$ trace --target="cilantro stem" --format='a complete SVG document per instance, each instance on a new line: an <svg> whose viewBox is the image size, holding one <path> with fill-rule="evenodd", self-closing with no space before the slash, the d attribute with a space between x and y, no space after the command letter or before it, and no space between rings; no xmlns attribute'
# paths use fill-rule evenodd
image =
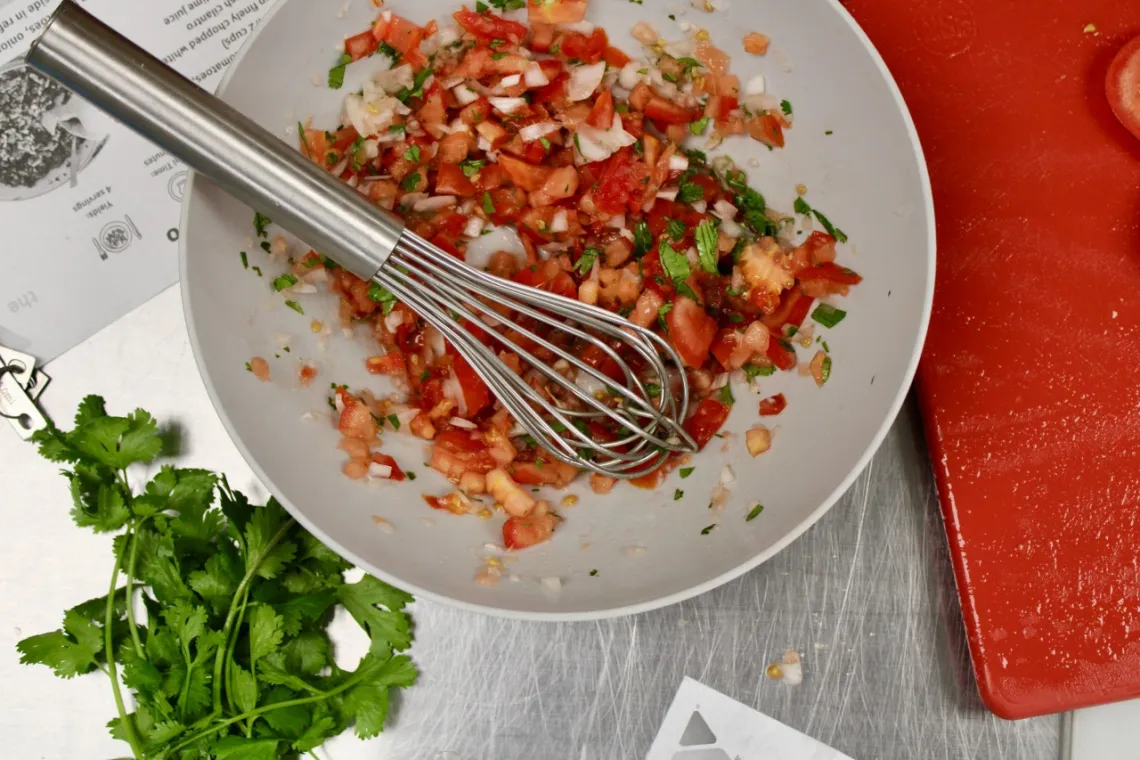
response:
<svg viewBox="0 0 1140 760"><path fill-rule="evenodd" d="M121 551L116 557L111 577L110 587L107 597L104 622L104 647L107 665L107 672L111 682L113 694L120 721L135 758L144 758L142 745L137 734L132 716L127 714L117 674L117 667L114 659L113 636L114 608L118 578L122 563Z"/></svg>
<svg viewBox="0 0 1140 760"><path fill-rule="evenodd" d="M241 626L244 620L248 602L248 587L243 594L240 607L234 628L234 635L226 643L226 656L223 677L226 688L226 695L230 712L236 712L236 707L233 700L232 679L231 666L233 662L233 652L236 646ZM251 662L251 673L256 674L252 666L256 664Z"/></svg>
<svg viewBox="0 0 1140 760"><path fill-rule="evenodd" d="M373 675L373 668L361 668L361 670L341 684L319 695L272 703L210 725L210 727L199 731L185 738L165 752L159 759L169 757L182 748L208 735L214 734L223 729L235 723L267 713L277 709L304 705L326 700L349 689Z"/></svg>
<svg viewBox="0 0 1140 760"><path fill-rule="evenodd" d="M144 650L139 635L133 606L134 592L134 579L139 541L139 532L148 518L143 518L127 532L130 543L130 554L126 573L125 604L130 633L137 655L141 658L145 658Z"/></svg>
<svg viewBox="0 0 1140 760"><path fill-rule="evenodd" d="M227 653L232 652L231 636L236 637L235 622L238 612L238 600L246 598L249 586L265 558L295 525L295 520L289 518L250 565L233 596L222 631L222 641L227 643L225 647L219 646L215 658L213 677L213 714L220 714L222 710L221 699L222 675ZM244 600L241 609L244 614ZM229 720L225 725L234 722Z"/></svg>

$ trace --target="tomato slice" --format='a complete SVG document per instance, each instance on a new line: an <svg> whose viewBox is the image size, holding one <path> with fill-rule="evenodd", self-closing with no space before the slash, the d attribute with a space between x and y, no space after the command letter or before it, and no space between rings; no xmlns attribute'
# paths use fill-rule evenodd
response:
<svg viewBox="0 0 1140 760"><path fill-rule="evenodd" d="M478 13L464 9L453 13L453 19L466 31L485 42L489 42L497 39L506 40L515 45L520 43L527 33L527 28L523 24L505 19L490 12Z"/></svg>
<svg viewBox="0 0 1140 760"><path fill-rule="evenodd" d="M1109 68L1106 80L1106 92L1113 111L1122 124L1140 139L1140 37L1136 37L1128 43L1118 52Z"/></svg>
<svg viewBox="0 0 1140 760"><path fill-rule="evenodd" d="M701 401L694 412L683 424L684 430L692 437L699 447L703 449L720 429L729 416L731 408L715 399L708 398Z"/></svg>
<svg viewBox="0 0 1140 760"><path fill-rule="evenodd" d="M644 187L643 180L648 177L648 171L644 164L634 161L632 151L628 148L624 148L606 161L594 193L594 199L598 209L609 214L620 214L625 212L628 207L633 210L632 206L639 201Z"/></svg>
<svg viewBox="0 0 1140 760"><path fill-rule="evenodd" d="M393 15L384 31L384 40L394 49L401 54L402 60L417 68L422 66L428 61L418 47L423 39L423 30L413 23L397 15ZM374 37L376 33L375 27L373 31Z"/></svg>
<svg viewBox="0 0 1140 760"><path fill-rule="evenodd" d="M781 122L771 113L765 113L748 121L746 125L749 135L761 143L774 147L783 147L785 143Z"/></svg>
<svg viewBox="0 0 1140 760"><path fill-rule="evenodd" d="M549 167L529 164L519 159L501 153L498 164L512 183L521 188L528 191L540 190L552 171Z"/></svg>
<svg viewBox="0 0 1140 760"><path fill-rule="evenodd" d="M545 24L570 24L582 21L585 17L588 0L530 0L527 4L528 22L532 24L538 23Z"/></svg>
<svg viewBox="0 0 1140 760"><path fill-rule="evenodd" d="M681 359L685 366L697 368L703 365L708 355L710 346L717 332L717 321L709 316L699 304L687 297L682 296L675 301L673 307L666 315L666 320L669 330L669 336Z"/></svg>
<svg viewBox="0 0 1140 760"><path fill-rule="evenodd" d="M632 60L628 55L618 48L609 45L606 50L603 57L609 67L620 69Z"/></svg>
<svg viewBox="0 0 1140 760"><path fill-rule="evenodd" d="M587 117L587 123L590 125L600 129L609 129L613 126L614 116L614 102L611 90L606 89L596 99Z"/></svg>

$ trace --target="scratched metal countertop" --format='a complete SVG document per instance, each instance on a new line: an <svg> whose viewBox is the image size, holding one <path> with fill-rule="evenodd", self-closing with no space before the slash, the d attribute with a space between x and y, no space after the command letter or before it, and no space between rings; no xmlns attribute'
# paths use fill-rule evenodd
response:
<svg viewBox="0 0 1140 760"><path fill-rule="evenodd" d="M491 618L426 602L415 604L416 641L412 653L421 669L421 680L394 705L392 723L376 743L360 743L345 735L322 753L322 757L415 760L642 760L684 675L690 676L860 760L1035 760L1059 757L1060 718L1005 722L984 711L975 691L941 521L914 403L905 409L867 471L819 523L772 560L724 587L672 607L631 617L588 623L543 624ZM14 645L20 636L57 626L61 609L103 592L110 559L106 538L73 528L65 510L66 490L55 465L41 460L5 429L0 433L0 496L0 521L20 529L0 531L0 728L9 757L59 758L120 756L124 748L104 728L111 711L107 684L94 676L64 681L18 663ZM102 393L112 408L141 406L182 429L184 464L228 472L233 483L255 497L262 495L210 405L191 356L176 288L170 290L48 366L55 380L44 395L48 413L65 420L85 393ZM765 667L792 647L803 656L804 680L794 688L765 678ZM44 732L49 723L67 730Z"/></svg>
<svg viewBox="0 0 1140 760"><path fill-rule="evenodd" d="M694 678L860 760L1019 759L1056 758L1059 750L1060 717L1004 722L984 710L975 690L942 526L916 407L909 402L867 471L819 523L769 562L715 591L665 609L621 619L589 623L539 624L495 619L424 604L417 612L416 657L423 667L424 681L408 692L391 736L400 750L391 756L459 760L555 758L614 760L644 757L683 675ZM804 661L804 681L794 688L767 679L763 671L788 648L798 649Z"/></svg>

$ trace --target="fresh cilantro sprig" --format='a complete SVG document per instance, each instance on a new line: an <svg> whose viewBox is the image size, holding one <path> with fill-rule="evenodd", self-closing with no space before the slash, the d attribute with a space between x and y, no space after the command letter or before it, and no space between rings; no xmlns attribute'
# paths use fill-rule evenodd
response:
<svg viewBox="0 0 1140 760"><path fill-rule="evenodd" d="M793 205L795 212L807 216L814 216L830 235L840 242L845 244L848 240L848 236L840 229L834 226L830 220L822 213L813 207L802 197L797 197Z"/></svg>
<svg viewBox="0 0 1140 760"><path fill-rule="evenodd" d="M413 640L405 608L413 597L370 576L349 584L343 575L350 565L295 522L274 499L258 508L211 471L164 466L139 490L131 488L127 469L153 462L164 450L163 436L154 417L140 409L124 417L109 416L100 397L89 396L81 403L71 432L51 426L35 435L42 456L65 466L73 500L72 516L78 526L115 534L109 593L66 611L61 629L29 637L18 643L22 663L47 665L62 679L101 670L110 678L117 716L108 724L112 735L129 743L133 757L163 760L193 757L269 760L305 754L353 725L359 738L376 737L386 721L391 688L411 686L418 672L404 652ZM341 670L334 661L327 629L336 605L342 605L372 639L369 650L354 670Z"/></svg>

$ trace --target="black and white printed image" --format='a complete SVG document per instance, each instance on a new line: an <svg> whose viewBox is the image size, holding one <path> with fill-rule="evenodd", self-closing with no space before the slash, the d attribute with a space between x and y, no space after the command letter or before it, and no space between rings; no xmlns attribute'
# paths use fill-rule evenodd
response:
<svg viewBox="0 0 1140 760"><path fill-rule="evenodd" d="M110 120L90 105L53 80L29 68L18 59L0 68L0 201L19 201L37 197L63 186L75 186L80 173L94 160L108 140Z"/></svg>

